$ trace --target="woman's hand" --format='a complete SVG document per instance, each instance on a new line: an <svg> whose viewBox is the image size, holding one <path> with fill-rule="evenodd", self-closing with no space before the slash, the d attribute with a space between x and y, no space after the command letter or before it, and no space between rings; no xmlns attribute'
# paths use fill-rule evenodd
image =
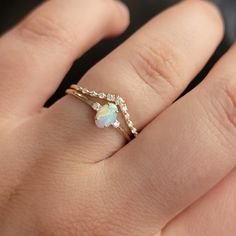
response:
<svg viewBox="0 0 236 236"><path fill-rule="evenodd" d="M231 49L214 68L203 83L181 99L173 103L208 60L222 39L223 25L220 15L214 6L204 1L194 0L185 1L169 9L152 20L122 45L89 71L80 82L81 86L101 91L118 93L127 100L133 120L141 132L137 138L126 145L122 137L112 128L102 130L95 127L93 119L94 113L87 105L70 96L66 96L48 109L43 109L43 104L54 92L75 59L80 56L100 39L121 33L128 26L128 12L118 1L104 0L51 0L44 4L12 30L4 35L0 41L0 94L0 136L0 234L4 236L48 235L53 236L71 235L134 236L152 235L162 231L163 236L208 236L235 235L236 229L235 182L236 174L233 170L236 163L236 94L235 62L236 58L236 47Z"/></svg>

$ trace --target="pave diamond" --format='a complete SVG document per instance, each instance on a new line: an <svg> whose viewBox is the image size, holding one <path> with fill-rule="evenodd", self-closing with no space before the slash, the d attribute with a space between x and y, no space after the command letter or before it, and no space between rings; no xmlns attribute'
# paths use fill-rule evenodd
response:
<svg viewBox="0 0 236 236"><path fill-rule="evenodd" d="M130 117L129 113L125 113L125 119L128 120L130 119Z"/></svg>
<svg viewBox="0 0 236 236"><path fill-rule="evenodd" d="M133 128L133 123L130 119L127 123L129 128Z"/></svg>
<svg viewBox="0 0 236 236"><path fill-rule="evenodd" d="M106 94L104 93L99 93L98 96L101 100L102 99L106 98Z"/></svg>
<svg viewBox="0 0 236 236"><path fill-rule="evenodd" d="M137 134L137 129L136 128L132 128L131 132L133 133L131 134Z"/></svg>
<svg viewBox="0 0 236 236"><path fill-rule="evenodd" d="M126 105L125 104L123 105L122 106L121 108L122 112L126 112L128 109Z"/></svg>
<svg viewBox="0 0 236 236"><path fill-rule="evenodd" d="M91 91L90 94L90 95L94 97L98 95L97 94L95 91Z"/></svg>
<svg viewBox="0 0 236 236"><path fill-rule="evenodd" d="M116 98L116 104L119 105L123 104L124 102L123 98L119 96Z"/></svg>
<svg viewBox="0 0 236 236"><path fill-rule="evenodd" d="M115 95L109 94L107 94L107 100L110 101L115 101Z"/></svg>
<svg viewBox="0 0 236 236"><path fill-rule="evenodd" d="M82 91L82 93L86 94L90 92L89 91L87 88L83 88Z"/></svg>

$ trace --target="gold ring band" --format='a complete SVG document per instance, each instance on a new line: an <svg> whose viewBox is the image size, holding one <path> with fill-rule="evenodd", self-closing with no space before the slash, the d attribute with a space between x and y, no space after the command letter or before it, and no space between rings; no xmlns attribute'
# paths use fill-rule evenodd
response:
<svg viewBox="0 0 236 236"><path fill-rule="evenodd" d="M89 90L80 86L73 84L70 88L66 90L66 93L71 95L77 98L88 105L98 113L96 113L95 122L98 128L103 128L111 126L115 128L129 141L130 141L138 135L137 129L135 128L133 123L130 118L130 115L128 111L128 108L124 100L121 96L112 94L107 94L102 92L98 93L93 90ZM119 110L123 116L124 120L127 125L129 132L124 129L121 125L117 118ZM108 103L102 105L98 102L90 98L92 97L107 101Z"/></svg>

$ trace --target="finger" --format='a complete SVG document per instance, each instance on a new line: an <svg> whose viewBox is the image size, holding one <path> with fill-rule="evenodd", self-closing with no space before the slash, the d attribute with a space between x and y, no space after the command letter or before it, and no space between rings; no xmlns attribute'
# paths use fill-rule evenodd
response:
<svg viewBox="0 0 236 236"><path fill-rule="evenodd" d="M235 202L236 194L236 172L235 170L229 175L214 188L202 198L177 217L171 222L166 226L162 233L162 236L173 236L171 235L180 236L200 236L198 235L210 236L235 235L236 229L235 218L236 220L236 206Z"/></svg>
<svg viewBox="0 0 236 236"><path fill-rule="evenodd" d="M80 83L80 85L96 91L119 94L126 100L130 113L135 125L140 130L152 120L156 116L176 99L185 88L190 81L201 69L215 50L222 37L223 30L221 18L217 10L210 4L204 1L185 1L173 7L156 17L121 46L88 72ZM92 159L89 161L97 161L106 158L123 146L125 140L119 134L112 129L97 129L93 120L94 114L88 106L70 97L66 97L55 105L46 116L46 122L50 122L52 126L51 129L55 131L57 136L61 138L62 143L69 139L77 140L84 148L93 146L97 149L88 148L90 153L86 153L85 159L90 155ZM77 153L78 145L76 144L73 149Z"/></svg>
<svg viewBox="0 0 236 236"><path fill-rule="evenodd" d="M215 67L202 84L186 96L174 104L153 121L150 125L146 127L136 140L119 152L112 158L106 162L107 176L108 187L115 178L117 186L122 186L120 181L125 179L129 181L119 190L124 197L129 196L131 192L133 197L132 202L127 209L130 213L124 221L133 223L135 218L135 227L146 225L148 231L152 229L158 225L160 229L170 220L176 215L208 191L233 169L236 163L236 146L234 141L236 137L236 121L235 116L236 112L236 80L235 76L236 70L234 63L236 56L236 47L234 46L221 60ZM141 210L143 214L137 216L137 209ZM127 225L127 227L133 228L134 225Z"/></svg>
<svg viewBox="0 0 236 236"><path fill-rule="evenodd" d="M17 114L30 113L40 110L45 102L55 90L75 59L80 56L94 44L105 36L119 34L125 29L128 23L128 11L119 1L105 0L90 0L86 1L80 0L54 0L45 3L35 11L16 27L1 38L0 43L0 53L1 51L0 66L1 77L0 86L0 91L1 95L0 108L4 113Z"/></svg>

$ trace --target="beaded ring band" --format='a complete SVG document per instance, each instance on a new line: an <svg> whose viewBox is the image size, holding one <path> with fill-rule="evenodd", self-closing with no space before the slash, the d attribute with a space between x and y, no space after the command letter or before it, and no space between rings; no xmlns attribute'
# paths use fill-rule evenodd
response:
<svg viewBox="0 0 236 236"><path fill-rule="evenodd" d="M137 137L138 133L136 128L131 120L127 105L122 97L118 95L114 95L109 93L108 94L101 92L97 92L93 90L91 91L86 88L73 84L70 88L66 90L66 93L71 95L77 98L88 105L94 110L96 111L95 123L98 128L103 128L111 126L115 128L129 141L136 137ZM130 132L126 131L121 125L117 118L119 110L123 116L125 122ZM108 102L102 105L98 102L91 99L92 97L107 101Z"/></svg>

